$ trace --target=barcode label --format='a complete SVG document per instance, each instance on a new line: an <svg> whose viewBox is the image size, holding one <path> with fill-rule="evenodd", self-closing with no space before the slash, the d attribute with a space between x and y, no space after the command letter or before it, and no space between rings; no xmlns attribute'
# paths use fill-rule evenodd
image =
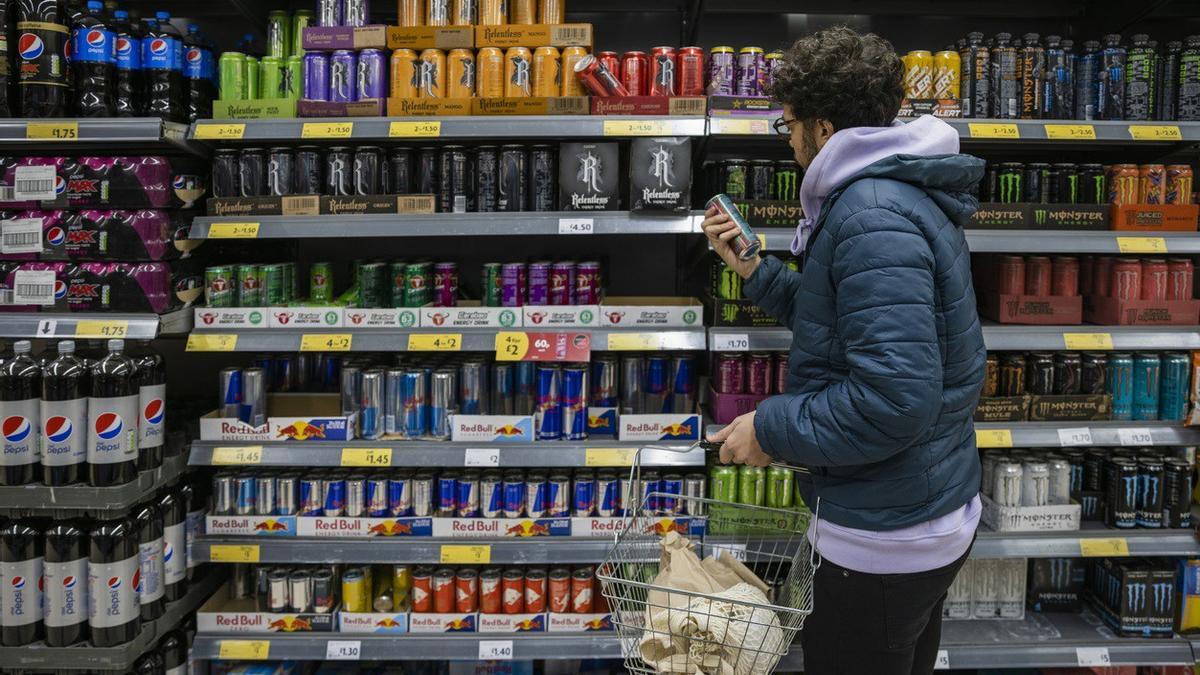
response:
<svg viewBox="0 0 1200 675"><path fill-rule="evenodd" d="M38 218L17 219L0 221L0 253L10 254L25 253L42 253L41 239L42 229L42 220Z"/></svg>
<svg viewBox="0 0 1200 675"><path fill-rule="evenodd" d="M15 172L15 200L20 201L47 201L56 199L55 186L57 179L55 166L17 166Z"/></svg>
<svg viewBox="0 0 1200 675"><path fill-rule="evenodd" d="M11 202L16 201L14 186L8 185L0 185L0 202Z"/></svg>
<svg viewBox="0 0 1200 675"><path fill-rule="evenodd" d="M13 294L12 289L8 288L0 288L0 306L13 304Z"/></svg>
<svg viewBox="0 0 1200 675"><path fill-rule="evenodd" d="M54 305L54 292L56 281L56 273L52 270L19 270L14 274L13 303L20 305Z"/></svg>
<svg viewBox="0 0 1200 675"><path fill-rule="evenodd" d="M552 27L551 42L557 45L564 46L590 46L590 31L586 25L558 25Z"/></svg>

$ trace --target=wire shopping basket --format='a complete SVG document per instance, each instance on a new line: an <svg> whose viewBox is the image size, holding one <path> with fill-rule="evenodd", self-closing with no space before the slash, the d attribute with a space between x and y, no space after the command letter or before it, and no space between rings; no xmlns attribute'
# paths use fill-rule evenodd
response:
<svg viewBox="0 0 1200 675"><path fill-rule="evenodd" d="M728 503L712 499L644 491L641 480L641 452L646 449L685 452L698 447L713 448L714 444L700 442L685 450L650 445L637 450L630 473L629 505L623 505L626 522L597 573L610 608L629 673L688 673L758 675L773 672L782 656L786 654L813 606L813 579L817 563L805 535L809 522L808 512ZM675 499L690 516L706 518L705 536L690 540L697 557L730 555L748 565L768 586L772 598L744 582L716 595L687 591L654 584L658 575L663 527L677 510ZM669 652L669 658L656 657Z"/></svg>

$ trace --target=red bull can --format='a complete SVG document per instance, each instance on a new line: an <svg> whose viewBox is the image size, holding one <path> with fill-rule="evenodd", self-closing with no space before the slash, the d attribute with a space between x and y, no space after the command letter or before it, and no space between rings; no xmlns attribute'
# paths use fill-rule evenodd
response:
<svg viewBox="0 0 1200 675"><path fill-rule="evenodd" d="M213 479L213 502L212 515L232 515L234 511L235 493L236 493L233 476L228 474L217 474Z"/></svg>
<svg viewBox="0 0 1200 675"><path fill-rule="evenodd" d="M412 506L411 515L419 517L426 517L432 515L433 509L433 486L434 478L431 472L423 471L416 474L410 481Z"/></svg>
<svg viewBox="0 0 1200 675"><path fill-rule="evenodd" d="M683 476L679 474L665 474L659 482L658 491L664 495L658 496L656 510L663 515L675 515L683 512L681 497L683 493Z"/></svg>
<svg viewBox="0 0 1200 675"><path fill-rule="evenodd" d="M502 516L504 512L504 493L502 475L497 471L490 471L482 473L479 483L480 515L485 518L497 518Z"/></svg>
<svg viewBox="0 0 1200 675"><path fill-rule="evenodd" d="M276 488L275 509L275 515L285 516L296 515L298 508L298 485L300 478L298 474L289 474L279 475L275 481Z"/></svg>
<svg viewBox="0 0 1200 675"><path fill-rule="evenodd" d="M617 502L619 506L617 515L622 516L632 515L631 511L635 499L634 484L632 480L627 475L623 475L618 478L619 497Z"/></svg>
<svg viewBox="0 0 1200 675"><path fill-rule="evenodd" d="M547 487L548 477L544 472L529 472L525 478L525 506L528 518L538 518L545 517L548 512L548 491Z"/></svg>
<svg viewBox="0 0 1200 675"><path fill-rule="evenodd" d="M410 478L406 477L389 478L387 497L388 513L393 517L406 517L412 515L413 508Z"/></svg>
<svg viewBox="0 0 1200 675"><path fill-rule="evenodd" d="M571 479L568 475L556 473L551 475L545 485L546 516L556 518L567 517L571 516L571 500L570 495L572 487Z"/></svg>
<svg viewBox="0 0 1200 675"><path fill-rule="evenodd" d="M403 409L402 416L401 431L407 438L419 438L425 435L427 428L427 403L426 399L427 379L425 371L417 368L409 368L404 371L400 389L400 395Z"/></svg>
<svg viewBox="0 0 1200 675"><path fill-rule="evenodd" d="M693 356L675 356L673 360L673 378L672 395L670 399L671 409L663 412L682 413L689 414L694 411L696 400L696 382L694 360Z"/></svg>
<svg viewBox="0 0 1200 675"><path fill-rule="evenodd" d="M655 355L646 356L643 392L645 409L646 414L671 413L669 395L671 363L668 357Z"/></svg>
<svg viewBox="0 0 1200 675"><path fill-rule="evenodd" d="M562 369L562 390L559 407L561 419L562 435L564 439L573 441L584 440L588 437L587 429L588 387L588 366L584 364L569 364Z"/></svg>
<svg viewBox="0 0 1200 675"><path fill-rule="evenodd" d="M344 516L355 518L363 516L365 511L365 490L366 478L362 475L350 475L345 480L346 489L345 508Z"/></svg>
<svg viewBox="0 0 1200 675"><path fill-rule="evenodd" d="M536 373L536 403L534 413L534 421L537 428L537 440L558 440L562 438L562 417L560 403L560 393L562 389L562 369L556 365L538 366Z"/></svg>
<svg viewBox="0 0 1200 675"><path fill-rule="evenodd" d="M437 485L437 508L436 515L443 517L454 517L457 509L457 491L458 475L453 473L448 472L443 474L438 478Z"/></svg>
<svg viewBox="0 0 1200 675"><path fill-rule="evenodd" d="M390 484L388 479L383 476L372 476L366 480L364 492L364 511L366 516L376 518L388 516L390 511L389 504L389 494Z"/></svg>
<svg viewBox="0 0 1200 675"><path fill-rule="evenodd" d="M234 367L228 367L220 370L220 416L226 418L235 418L239 417L242 401L242 372L240 368Z"/></svg>
<svg viewBox="0 0 1200 675"><path fill-rule="evenodd" d="M589 405L609 408L616 407L618 403L618 360L611 355L595 356L591 363L592 371L590 381L591 387Z"/></svg>
<svg viewBox="0 0 1200 675"><path fill-rule="evenodd" d="M254 515L256 507L256 481L254 477L237 477L235 480L235 490L234 513L237 515Z"/></svg>
<svg viewBox="0 0 1200 675"><path fill-rule="evenodd" d="M574 478L572 490L572 517L591 517L596 510L597 479L595 474L589 471L576 471Z"/></svg>
<svg viewBox="0 0 1200 675"><path fill-rule="evenodd" d="M323 515L324 505L324 488L322 479L311 477L304 477L299 480L299 515L303 517L318 517Z"/></svg>
<svg viewBox="0 0 1200 675"><path fill-rule="evenodd" d="M621 514L621 484L614 472L602 471L597 474L594 493L595 497L595 512L598 517L613 517Z"/></svg>
<svg viewBox="0 0 1200 675"><path fill-rule="evenodd" d="M322 496L322 515L326 517L340 517L345 515L346 505L346 481L341 478L329 478L321 480Z"/></svg>
<svg viewBox="0 0 1200 675"><path fill-rule="evenodd" d="M457 479L456 484L456 493L455 506L457 517L462 518L470 518L479 517L481 508L480 483L478 474L472 473L467 473Z"/></svg>
<svg viewBox="0 0 1200 675"><path fill-rule="evenodd" d="M503 474L503 500L502 517L509 518L519 518L525 516L526 496L526 483L524 475L519 470Z"/></svg>
<svg viewBox="0 0 1200 675"><path fill-rule="evenodd" d="M256 495L255 514L263 516L273 515L275 507L275 478L272 476L258 476L255 478L256 486L255 485Z"/></svg>
<svg viewBox="0 0 1200 675"><path fill-rule="evenodd" d="M661 507L660 500L657 496L651 496L651 493L655 493L662 492L661 485L661 474L657 471L642 471L640 490L642 509L644 513L658 513ZM629 506L628 502L624 505Z"/></svg>

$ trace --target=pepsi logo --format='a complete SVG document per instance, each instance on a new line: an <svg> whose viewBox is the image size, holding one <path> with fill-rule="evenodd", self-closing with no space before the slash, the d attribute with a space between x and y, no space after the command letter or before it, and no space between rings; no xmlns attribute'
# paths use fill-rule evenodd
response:
<svg viewBox="0 0 1200 675"><path fill-rule="evenodd" d="M32 432L32 425L28 419L19 415L15 415L4 419L3 423L0 427L0 432L3 436L5 440L11 443L19 443L27 439Z"/></svg>
<svg viewBox="0 0 1200 675"><path fill-rule="evenodd" d="M73 589L77 584L77 579L73 576L69 575L63 578L62 585L65 589Z"/></svg>
<svg viewBox="0 0 1200 675"><path fill-rule="evenodd" d="M99 415L96 419L94 425L94 429L97 436L105 440L111 440L117 437L123 431L123 420L120 415L110 412L106 412Z"/></svg>
<svg viewBox="0 0 1200 675"><path fill-rule="evenodd" d="M133 44L127 37L118 37L116 41L116 51L119 56L128 56L132 54L133 50Z"/></svg>
<svg viewBox="0 0 1200 675"><path fill-rule="evenodd" d="M135 569L132 581L134 588L140 591L141 587L141 582L140 567L139 569Z"/></svg>
<svg viewBox="0 0 1200 675"><path fill-rule="evenodd" d="M25 581L24 577L17 575L19 576L14 576L11 580L11 584L14 589L22 589L25 585Z"/></svg>
<svg viewBox="0 0 1200 675"><path fill-rule="evenodd" d="M47 438L52 442L59 443L66 441L71 435L73 430L73 425L70 419L64 416L56 415L47 419L45 425L45 433Z"/></svg>
<svg viewBox="0 0 1200 675"><path fill-rule="evenodd" d="M55 246L61 245L65 241L66 235L64 230L61 227L55 226L47 230L46 237L49 244Z"/></svg>
<svg viewBox="0 0 1200 675"><path fill-rule="evenodd" d="M173 185L174 189L179 190L187 188L187 181L185 176L181 175L176 175L173 180Z"/></svg>
<svg viewBox="0 0 1200 675"><path fill-rule="evenodd" d="M164 541L164 562L169 562L173 557L174 552L174 548L169 541Z"/></svg>
<svg viewBox="0 0 1200 675"><path fill-rule="evenodd" d="M202 51L196 48L192 48L187 51L186 57L187 61L192 64L199 64L202 60Z"/></svg>
<svg viewBox="0 0 1200 675"><path fill-rule="evenodd" d="M121 578L114 576L107 581L107 585L110 590L116 590L120 588L122 583Z"/></svg>
<svg viewBox="0 0 1200 675"><path fill-rule="evenodd" d="M27 60L34 60L39 58L43 55L45 47L41 38L35 34L29 33L23 33L19 40L19 53L22 59Z"/></svg>
<svg viewBox="0 0 1200 675"><path fill-rule="evenodd" d="M146 422L153 424L161 424L164 418L165 408L163 401L160 399L152 399L145 407L143 411L143 416Z"/></svg>
<svg viewBox="0 0 1200 675"><path fill-rule="evenodd" d="M159 38L157 39L153 39L150 43L150 53L156 56L163 56L167 54L169 50L169 46L167 40Z"/></svg>
<svg viewBox="0 0 1200 675"><path fill-rule="evenodd" d="M86 36L86 41L89 46L94 47L101 47L105 46L107 39L104 31L93 29L88 32Z"/></svg>
<svg viewBox="0 0 1200 675"><path fill-rule="evenodd" d="M66 180L61 175L56 175L55 180L55 194L62 194L66 190L67 184Z"/></svg>
<svg viewBox="0 0 1200 675"><path fill-rule="evenodd" d="M59 279L55 279L54 296L56 300L60 300L65 297L68 291L68 287L66 283Z"/></svg>

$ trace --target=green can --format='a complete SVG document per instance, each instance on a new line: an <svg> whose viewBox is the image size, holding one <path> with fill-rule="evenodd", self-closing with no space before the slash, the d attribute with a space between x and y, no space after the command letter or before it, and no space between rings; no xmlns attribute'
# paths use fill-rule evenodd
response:
<svg viewBox="0 0 1200 675"><path fill-rule="evenodd" d="M296 100L300 100L303 80L303 57L299 56L289 56L286 61L280 92L280 97Z"/></svg>
<svg viewBox="0 0 1200 675"><path fill-rule="evenodd" d="M260 92L260 65L258 59L248 56L246 58L246 87L247 95L244 97L249 100L262 98Z"/></svg>
<svg viewBox="0 0 1200 675"><path fill-rule="evenodd" d="M295 301L300 299L297 265L295 262L283 262L285 273L285 291L288 303Z"/></svg>
<svg viewBox="0 0 1200 675"><path fill-rule="evenodd" d="M387 306L390 300L390 293L388 289L389 265L383 262L367 262L359 265L357 274L359 293L359 308L379 308Z"/></svg>
<svg viewBox="0 0 1200 675"><path fill-rule="evenodd" d="M219 97L223 100L244 100L248 98L247 79L247 58L245 54L237 52L224 52L219 59Z"/></svg>
<svg viewBox="0 0 1200 675"><path fill-rule="evenodd" d="M283 264L267 264L260 267L263 278L262 288L263 298L267 306L275 307L287 305L288 300L287 296L289 289L286 268Z"/></svg>
<svg viewBox="0 0 1200 675"><path fill-rule="evenodd" d="M333 280L331 263L325 262L315 262L310 265L310 273L309 298L312 303L331 304L333 300Z"/></svg>
<svg viewBox="0 0 1200 675"><path fill-rule="evenodd" d="M263 307L262 287L260 283L260 273L258 265L248 264L237 265L237 306L242 307Z"/></svg>
<svg viewBox="0 0 1200 675"><path fill-rule="evenodd" d="M794 488L792 471L785 468L772 466L767 469L766 482L766 506L781 509L791 508L794 502L793 497Z"/></svg>
<svg viewBox="0 0 1200 675"><path fill-rule="evenodd" d="M430 299L430 289L432 278L432 270L433 264L429 262L409 263L406 267L406 286L404 302L404 306L411 308L420 307L428 303Z"/></svg>
<svg viewBox="0 0 1200 675"><path fill-rule="evenodd" d="M794 480L794 487L793 506L799 509L807 508L804 501L800 486L800 481Z"/></svg>
<svg viewBox="0 0 1200 675"><path fill-rule="evenodd" d="M259 65L259 98L267 99L284 97L284 61L282 57L270 56L264 56Z"/></svg>
<svg viewBox="0 0 1200 675"><path fill-rule="evenodd" d="M390 303L388 306L392 308L400 308L404 307L407 275L407 264L403 262L393 262L390 266L390 281L389 285Z"/></svg>
<svg viewBox="0 0 1200 675"><path fill-rule="evenodd" d="M710 483L709 498L722 502L731 504L738 502L738 473L737 468L731 465L714 465L710 472Z"/></svg>
<svg viewBox="0 0 1200 675"><path fill-rule="evenodd" d="M739 274L722 261L717 263L718 267L716 293L718 298L726 300L738 300L742 299L743 280Z"/></svg>
<svg viewBox="0 0 1200 675"><path fill-rule="evenodd" d="M233 269L228 266L216 266L205 268L205 293L207 306L217 308L229 308L235 306L236 296L235 289L236 277Z"/></svg>
<svg viewBox="0 0 1200 675"><path fill-rule="evenodd" d="M794 201L798 199L799 173L797 166L789 161L777 162L773 173L769 191L769 198L773 200L786 201Z"/></svg>
<svg viewBox="0 0 1200 675"><path fill-rule="evenodd" d="M740 503L748 505L763 506L766 500L766 470L760 467L744 465L738 468L738 494Z"/></svg>
<svg viewBox="0 0 1200 675"><path fill-rule="evenodd" d="M502 306L501 298L502 294L501 272L502 264L498 262L484 263L481 276L482 282L482 297L483 305L489 307L497 307Z"/></svg>
<svg viewBox="0 0 1200 675"><path fill-rule="evenodd" d="M291 54L293 43L291 35L292 26L290 13L283 10L275 10L268 13L267 43L266 54L271 57L275 57L282 60Z"/></svg>
<svg viewBox="0 0 1200 675"><path fill-rule="evenodd" d="M292 43L289 56L294 56L302 58L305 52L303 45L303 33L304 29L312 25L315 20L314 12L307 10L298 10L292 14Z"/></svg>

